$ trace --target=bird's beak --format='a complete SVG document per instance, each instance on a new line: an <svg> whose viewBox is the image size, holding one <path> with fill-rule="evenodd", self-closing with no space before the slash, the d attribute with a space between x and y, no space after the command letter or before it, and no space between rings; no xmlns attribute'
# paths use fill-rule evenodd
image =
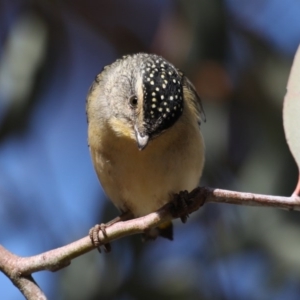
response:
<svg viewBox="0 0 300 300"><path fill-rule="evenodd" d="M148 135L145 133L140 132L136 126L134 127L136 139L138 147L139 150L143 150L147 145L149 141L149 135Z"/></svg>

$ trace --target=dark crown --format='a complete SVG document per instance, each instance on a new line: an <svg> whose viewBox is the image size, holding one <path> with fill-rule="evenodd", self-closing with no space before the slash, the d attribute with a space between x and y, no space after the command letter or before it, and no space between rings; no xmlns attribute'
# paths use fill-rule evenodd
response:
<svg viewBox="0 0 300 300"><path fill-rule="evenodd" d="M144 112L144 120L146 129L150 135L155 136L173 125L183 112L183 98L182 79L175 67L159 56L148 56L146 61L143 62L141 66L143 77L143 86L144 102L143 106Z"/></svg>

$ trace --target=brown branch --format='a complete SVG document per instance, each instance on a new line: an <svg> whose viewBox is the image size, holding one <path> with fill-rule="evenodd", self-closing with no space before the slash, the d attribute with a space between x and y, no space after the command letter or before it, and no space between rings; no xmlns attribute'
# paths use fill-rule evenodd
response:
<svg viewBox="0 0 300 300"><path fill-rule="evenodd" d="M180 207L173 202L166 205L159 210L146 216L127 221L121 221L112 225L106 229L105 237L100 230L99 237L102 245L112 241L126 236L144 232L147 229L157 226L162 223L191 213L199 209L205 203L224 203L240 205L280 208L291 210L300 210L300 198L295 196L287 197L274 196L246 193L202 187L203 188L197 188L185 196L186 205ZM6 274L19 289L27 299L47 299L42 292L31 276L32 273L43 270L55 271L70 264L71 260L93 249L94 247L91 242L88 236L65 246L30 257L19 257L11 253L0 245L0 271Z"/></svg>
<svg viewBox="0 0 300 300"><path fill-rule="evenodd" d="M200 194L202 189L207 190L207 196L205 201L206 203L210 202L215 203L224 203L240 205L253 206L266 207L270 207L291 210L300 210L300 198L293 195L290 197L275 196L259 194L239 192L219 189L207 188L197 188Z"/></svg>
<svg viewBox="0 0 300 300"><path fill-rule="evenodd" d="M31 275L24 275L19 273L19 266L22 265L21 259L24 259L13 254L0 245L0 270L9 278L10 278L13 283L20 291L26 299L31 299L46 300L47 298L39 287L35 282Z"/></svg>

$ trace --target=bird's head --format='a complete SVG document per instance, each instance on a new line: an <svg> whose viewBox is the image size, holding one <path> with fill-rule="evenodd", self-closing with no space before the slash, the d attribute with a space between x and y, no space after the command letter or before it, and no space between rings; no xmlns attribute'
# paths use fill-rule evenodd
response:
<svg viewBox="0 0 300 300"><path fill-rule="evenodd" d="M183 77L175 67L160 56L140 53L130 56L126 56L107 67L100 73L96 79L96 83L100 85L100 90L99 101L106 102L102 104L102 113L109 123L112 129L118 135L126 136L136 141L139 150L144 149L150 141L158 136L173 125L181 115L183 111Z"/></svg>

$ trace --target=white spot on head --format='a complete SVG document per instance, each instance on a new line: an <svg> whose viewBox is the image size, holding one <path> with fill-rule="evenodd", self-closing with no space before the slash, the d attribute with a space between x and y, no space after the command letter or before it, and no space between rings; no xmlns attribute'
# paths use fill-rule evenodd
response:
<svg viewBox="0 0 300 300"><path fill-rule="evenodd" d="M155 96L157 94L154 92L152 92L152 96Z"/></svg>
<svg viewBox="0 0 300 300"><path fill-rule="evenodd" d="M170 109L168 108L165 109L167 110L165 111L170 112Z"/></svg>
<svg viewBox="0 0 300 300"><path fill-rule="evenodd" d="M160 107L158 109L161 113L163 109Z"/></svg>
<svg viewBox="0 0 300 300"><path fill-rule="evenodd" d="M161 85L163 86L161 87L166 88L166 85L164 84Z"/></svg>
<svg viewBox="0 0 300 300"><path fill-rule="evenodd" d="M166 80L164 80L164 83L167 84L169 82Z"/></svg>
<svg viewBox="0 0 300 300"><path fill-rule="evenodd" d="M163 117L166 118L166 114L163 114Z"/></svg>
<svg viewBox="0 0 300 300"><path fill-rule="evenodd" d="M167 102L162 103L166 106L167 104Z"/></svg>
<svg viewBox="0 0 300 300"><path fill-rule="evenodd" d="M175 95L175 99L179 98L178 97L178 95Z"/></svg>
<svg viewBox="0 0 300 300"><path fill-rule="evenodd" d="M156 104L152 104L152 108L156 108Z"/></svg>
<svg viewBox="0 0 300 300"><path fill-rule="evenodd" d="M161 95L161 99L164 99L164 95Z"/></svg>
<svg viewBox="0 0 300 300"><path fill-rule="evenodd" d="M154 77L153 72L152 74L151 72L150 77Z"/></svg>
<svg viewBox="0 0 300 300"><path fill-rule="evenodd" d="M159 89L160 88L156 87L156 91L159 91Z"/></svg>
<svg viewBox="0 0 300 300"><path fill-rule="evenodd" d="M165 78L164 73L163 75L162 73L161 78Z"/></svg>
<svg viewBox="0 0 300 300"><path fill-rule="evenodd" d="M170 100L173 100L173 96L170 96Z"/></svg>
<svg viewBox="0 0 300 300"><path fill-rule="evenodd" d="M154 114L154 113L151 109L150 114Z"/></svg>
<svg viewBox="0 0 300 300"><path fill-rule="evenodd" d="M156 98L152 98L152 102L156 102L157 101Z"/></svg>
<svg viewBox="0 0 300 300"><path fill-rule="evenodd" d="M177 80L173 79L173 82L176 83L176 81Z"/></svg>
<svg viewBox="0 0 300 300"><path fill-rule="evenodd" d="M154 85L154 81L153 80L149 83L152 85Z"/></svg>

